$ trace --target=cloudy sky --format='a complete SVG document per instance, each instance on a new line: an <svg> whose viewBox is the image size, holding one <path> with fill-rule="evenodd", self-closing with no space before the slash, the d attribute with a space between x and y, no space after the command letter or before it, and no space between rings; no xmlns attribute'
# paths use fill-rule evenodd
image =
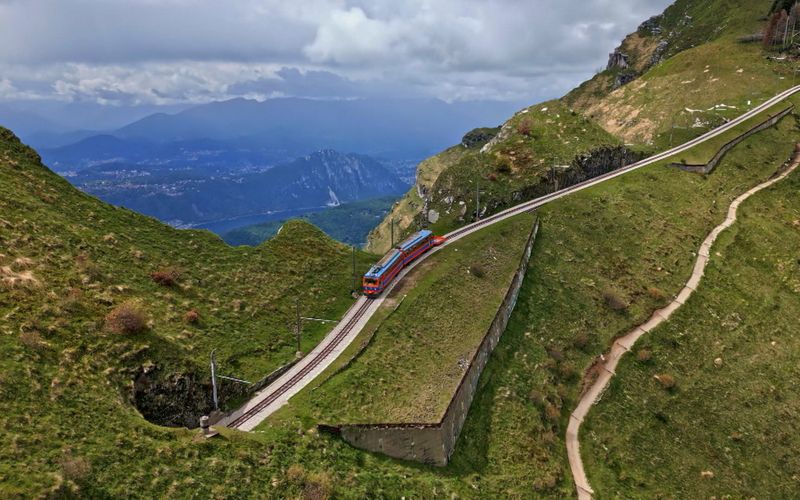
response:
<svg viewBox="0 0 800 500"><path fill-rule="evenodd" d="M0 102L51 100L121 106L145 106L196 103L241 96L261 99L282 96L333 98L403 96L430 96L449 100L495 100L534 101L561 94L605 64L609 52L643 20L661 11L671 0L401 0L0 0Z"/></svg>

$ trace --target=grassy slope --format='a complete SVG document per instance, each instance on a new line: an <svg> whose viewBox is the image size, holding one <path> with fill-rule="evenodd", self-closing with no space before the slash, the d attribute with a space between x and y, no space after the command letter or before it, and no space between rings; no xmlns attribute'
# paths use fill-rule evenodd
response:
<svg viewBox="0 0 800 500"><path fill-rule="evenodd" d="M800 444L795 425L800 415L800 400L797 396L797 381L800 376L800 262L797 251L800 246L800 176L796 172L780 184L754 196L739 209L739 222L716 243L704 282L689 302L665 325L647 336L640 347L653 353L647 363L630 356L621 363L611 387L586 420L582 449L592 486L602 497L663 496L693 498L730 495L741 497L791 498L799 492ZM666 373L674 376L678 389L666 392L652 377ZM702 471L712 471L714 478L702 478Z"/></svg>
<svg viewBox="0 0 800 500"><path fill-rule="evenodd" d="M676 144L697 136L765 100L791 84L791 63L766 60L759 43L742 44L735 41L738 36L763 30L761 18L770 10L770 0L735 2L727 0L703 1L683 0L668 8L661 22L668 42L668 59L655 66L634 82L613 91L603 84L606 73L599 75L566 96L565 100L601 124L606 130L630 143L652 144L658 149L666 149L671 143ZM737 109L710 109L722 103ZM685 21L687 15L691 17L691 22Z"/></svg>
<svg viewBox="0 0 800 500"><path fill-rule="evenodd" d="M67 478L67 485L94 495L184 496L206 494L217 496L256 495L290 497L331 492L341 497L412 496L528 496L532 493L557 497L573 494L561 438L568 412L578 392L578 374L614 336L642 320L684 282L701 238L723 217L723 209L733 197L767 177L790 150L798 132L788 120L777 129L755 137L738 147L708 179L656 165L562 200L540 211L544 223L512 323L489 363L452 463L444 469L433 469L360 452L331 437L321 436L310 430L317 422L303 419L271 429L268 434L231 433L212 441L196 441L188 431L164 429L142 421L104 371L127 363L125 354L143 343L136 337L121 344L114 338L69 327L42 335L51 347L25 348L18 339L18 317L10 315L13 327L3 331L2 423L6 433L0 466L3 493L41 493ZM142 229L167 231L176 238L198 237L198 233L173 232L154 222L92 201L93 212L127 216ZM21 211L36 213L45 202L15 183ZM608 288L630 302L630 308L619 313L606 306L602 295ZM3 316L20 306L3 292ZM181 247L171 237L160 240L169 252ZM3 185L21 175L3 170ZM42 244L29 236L25 254ZM49 303L36 296L23 307ZM44 171L31 173L33 187ZM88 473L82 470L80 458L91 464ZM45 235L55 235L64 229L51 227ZM97 237L107 229L96 221Z"/></svg>
<svg viewBox="0 0 800 500"><path fill-rule="evenodd" d="M449 195L473 205L469 210L474 211L475 179L481 178L484 202L500 207L512 191L535 180L552 165L565 164L589 147L624 142L645 150L662 150L697 136L752 107L790 85L792 80L790 62L769 62L764 58L759 44L742 45L735 41L737 36L759 31L762 27L761 19L771 8L771 0L679 0L666 10L659 23L663 31L660 36L640 31L627 37L620 47L630 58L637 71L646 70L642 77L616 90L611 86L619 70L603 71L555 103L547 103L551 109L561 108L560 114L568 123L559 124L569 131L553 143L546 138L558 124L527 134L516 133L517 123L525 117L517 113L507 124L506 130L513 133L512 139L505 144L512 149L484 154L473 151L453 159L441 156L438 179L432 207L446 213L436 229L445 230L459 225L460 206L444 207L440 200ZM382 229L390 217L398 217L401 228L411 232L423 203L402 203L381 224ZM647 66L658 42L667 41L666 60L649 70ZM371 234L368 248L384 250L388 231L379 229ZM511 164L514 173L506 176L496 170L502 164ZM580 119L569 118L569 109L584 115ZM736 109L708 109L723 103ZM496 181L487 180L490 173L495 173ZM689 113L684 108L700 111Z"/></svg>
<svg viewBox="0 0 800 500"><path fill-rule="evenodd" d="M398 241L404 236L414 230L414 218L423 208L424 202L419 195L419 189L430 190L443 170L450 165L459 161L469 150L460 145L449 148L441 153L425 160L417 166L417 176L416 183L392 209L392 211L369 233L366 249L372 252L382 254L390 250L392 239L391 233L392 229L391 219L394 219L395 231L394 241Z"/></svg>
<svg viewBox="0 0 800 500"><path fill-rule="evenodd" d="M385 304L382 322L370 326L375 332L369 346L357 360L344 371L325 382L320 389L295 398L273 422L293 418L308 418L318 421L342 423L371 422L436 422L441 418L463 374L462 363L470 359L487 330L519 264L522 249L532 227L533 217L526 214L468 237L441 250L420 265L394 290Z"/></svg>
<svg viewBox="0 0 800 500"><path fill-rule="evenodd" d="M350 245L363 246L368 232L388 213L397 197L384 197L343 204L343 205L306 215L300 218L321 229L332 238ZM231 245L248 245L255 246L274 236L287 220L279 220L247 226L235 229L222 234L222 238Z"/></svg>
<svg viewBox="0 0 800 500"><path fill-rule="evenodd" d="M216 347L223 371L247 378L256 378L294 357L294 339L289 330L293 316L293 298L299 291L305 310L316 316L338 316L350 303L350 251L305 223L293 223L268 244L255 248L230 248L209 232L175 230L147 217L110 206L80 192L39 164L38 156L18 142L6 129L0 129L0 272L0 279L29 275L36 281L0 280L0 355L3 359L0 380L0 422L6 434L1 450L2 492L25 491L32 494L57 484L63 450L88 458L102 478L106 467L120 473L138 453L150 456L159 445L131 444L139 435L176 441L189 447L188 434L150 427L128 403L132 374L141 366L156 364L166 373L198 372L205 377L209 351ZM128 300L138 302L150 325L145 332L128 336L113 334L105 328L103 318L114 306ZM178 287L155 285L148 273L173 265L182 271ZM305 347L309 349L324 331L318 327L307 329ZM200 312L200 324L188 324L182 317L191 308ZM119 447L133 454L126 459L118 458ZM362 269L369 256L358 255Z"/></svg>

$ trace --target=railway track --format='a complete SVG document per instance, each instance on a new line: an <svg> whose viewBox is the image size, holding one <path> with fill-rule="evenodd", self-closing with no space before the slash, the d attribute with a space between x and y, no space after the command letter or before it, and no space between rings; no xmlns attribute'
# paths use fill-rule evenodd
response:
<svg viewBox="0 0 800 500"><path fill-rule="evenodd" d="M369 300L362 297L354 306L355 311L336 335L304 366L265 398L228 423L228 427L238 428L253 418L293 387L318 366L339 346L341 342L351 331L371 306Z"/></svg>
<svg viewBox="0 0 800 500"><path fill-rule="evenodd" d="M244 406L220 422L221 425L242 430L251 430L281 404L282 399L286 400L309 383L336 358L331 356L340 347L345 348L360 331L357 327L368 320L397 283L418 264L444 247L482 228L523 213L532 211L555 200L673 156L724 133L800 91L799 85L777 95L727 123L679 146L632 164L535 199L520 204L448 233L444 244L424 254L401 272L381 297L375 299L359 298L343 317L342 322L304 359L283 376L258 394Z"/></svg>

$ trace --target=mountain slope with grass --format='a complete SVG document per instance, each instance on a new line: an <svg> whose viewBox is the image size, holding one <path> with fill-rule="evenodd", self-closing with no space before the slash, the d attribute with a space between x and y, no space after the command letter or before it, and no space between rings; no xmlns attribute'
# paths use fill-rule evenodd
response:
<svg viewBox="0 0 800 500"><path fill-rule="evenodd" d="M661 15L646 21L613 52L606 69L560 99L521 110L498 129L478 129L467 134L461 143L420 164L418 171L420 180L370 236L367 248L381 252L388 247L390 220L395 219L395 229L399 236L423 226L442 231L474 221L478 202L481 214L489 214L568 184L639 159L641 155L660 151L697 136L755 106L791 85L797 60L790 50L786 53L765 51L754 35L764 29L765 19L774 5L770 0L746 1L710 0L678 0Z"/></svg>

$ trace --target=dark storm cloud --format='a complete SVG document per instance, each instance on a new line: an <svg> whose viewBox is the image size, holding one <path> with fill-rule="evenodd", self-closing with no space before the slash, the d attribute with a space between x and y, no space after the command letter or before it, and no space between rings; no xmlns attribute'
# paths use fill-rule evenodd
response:
<svg viewBox="0 0 800 500"><path fill-rule="evenodd" d="M342 98L381 95L429 95L447 99L534 99L563 92L604 64L608 52L642 20L662 10L670 0L587 0L579 3L554 0L408 0L404 1L312 0L293 2L273 0L18 0L0 0L0 100L48 98L122 104L198 102L242 95L259 98L281 95Z"/></svg>

